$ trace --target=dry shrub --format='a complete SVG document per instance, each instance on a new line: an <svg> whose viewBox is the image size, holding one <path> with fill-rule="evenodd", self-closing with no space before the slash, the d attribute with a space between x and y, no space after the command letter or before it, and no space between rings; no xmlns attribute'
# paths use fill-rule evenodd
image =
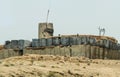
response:
<svg viewBox="0 0 120 77"><path fill-rule="evenodd" d="M73 71L72 73L71 70L68 70L68 74L73 75Z"/></svg>
<svg viewBox="0 0 120 77"><path fill-rule="evenodd" d="M70 62L77 63L75 62L79 62L79 60L75 57L71 57L70 60Z"/></svg>
<svg viewBox="0 0 120 77"><path fill-rule="evenodd" d="M46 65L40 65L40 67L46 67Z"/></svg>
<svg viewBox="0 0 120 77"><path fill-rule="evenodd" d="M90 63L88 61L87 65L90 66Z"/></svg>
<svg viewBox="0 0 120 77"><path fill-rule="evenodd" d="M64 59L64 61L70 61L71 58L67 56L65 56Z"/></svg>
<svg viewBox="0 0 120 77"><path fill-rule="evenodd" d="M53 72L51 70L47 76L48 77L64 77L64 74L59 72Z"/></svg>
<svg viewBox="0 0 120 77"><path fill-rule="evenodd" d="M60 68L57 66L50 66L53 68Z"/></svg>
<svg viewBox="0 0 120 77"><path fill-rule="evenodd" d="M9 67L11 65L7 64L4 64L4 66Z"/></svg>
<svg viewBox="0 0 120 77"><path fill-rule="evenodd" d="M86 69L85 65L83 68Z"/></svg>
<svg viewBox="0 0 120 77"><path fill-rule="evenodd" d="M49 72L49 73L47 77L56 77L54 72Z"/></svg>
<svg viewBox="0 0 120 77"><path fill-rule="evenodd" d="M6 77L4 75L0 75L0 77Z"/></svg>
<svg viewBox="0 0 120 77"><path fill-rule="evenodd" d="M66 63L62 60L60 60L59 63L61 63L65 64Z"/></svg>
<svg viewBox="0 0 120 77"><path fill-rule="evenodd" d="M80 66L80 63L76 63L77 66Z"/></svg>
<svg viewBox="0 0 120 77"><path fill-rule="evenodd" d="M76 71L82 71L79 69L73 69Z"/></svg>

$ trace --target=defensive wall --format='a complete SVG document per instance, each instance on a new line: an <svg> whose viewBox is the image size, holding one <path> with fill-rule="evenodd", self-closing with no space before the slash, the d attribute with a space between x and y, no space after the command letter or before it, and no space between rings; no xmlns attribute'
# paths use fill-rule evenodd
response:
<svg viewBox="0 0 120 77"><path fill-rule="evenodd" d="M91 59L120 59L120 45L116 39L112 37L105 36L87 35L78 35L80 34L72 35L63 35L53 36L54 31L53 24L54 23L39 23L38 26L38 38L36 39L32 39L32 41L26 40L11 40L6 41L4 46L0 46L0 59L2 59L14 56L19 56L27 54L33 54L50 55L68 56L75 56L79 57L82 56L87 57Z"/></svg>
<svg viewBox="0 0 120 77"><path fill-rule="evenodd" d="M6 44L5 44L3 49L0 50L0 59L7 58L13 56L18 56L26 54L36 54L47 55L51 55L68 56L75 56L79 57L82 56L87 57L91 59L120 59L120 46L115 38L104 36L87 35L82 35L76 34L78 35L65 35L50 37L37 39L33 39L32 42L25 40L18 40L6 41Z"/></svg>

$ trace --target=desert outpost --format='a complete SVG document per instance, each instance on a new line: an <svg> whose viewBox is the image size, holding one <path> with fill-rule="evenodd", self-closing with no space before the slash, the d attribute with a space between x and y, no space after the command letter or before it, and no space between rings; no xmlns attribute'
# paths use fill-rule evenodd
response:
<svg viewBox="0 0 120 77"><path fill-rule="evenodd" d="M112 37L107 36L89 35L83 35L79 34L71 35L63 35L53 36L54 30L53 23L39 23L38 28L38 38L34 39L31 40L33 41L25 40L10 40L6 41L4 46L1 46L0 51L0 59L9 58L7 57L16 56L20 56L26 54L33 54L50 55L68 56L78 56L78 57L82 56L87 57L91 59L116 59L114 60L120 59L120 45L116 39Z"/></svg>

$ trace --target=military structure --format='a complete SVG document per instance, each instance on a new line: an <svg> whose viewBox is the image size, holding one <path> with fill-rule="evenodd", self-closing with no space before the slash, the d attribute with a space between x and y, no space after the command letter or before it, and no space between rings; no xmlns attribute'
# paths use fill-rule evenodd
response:
<svg viewBox="0 0 120 77"><path fill-rule="evenodd" d="M50 55L68 56L75 56L79 57L82 56L87 57L91 59L120 59L120 45L116 39L112 37L105 36L89 35L83 35L79 34L71 35L63 35L53 36L54 31L53 24L51 23L40 23L38 26L38 38L36 39L32 39L32 41L24 40L16 40L6 41L4 46L0 51L0 59L1 59L13 56L18 56L26 54L33 54Z"/></svg>

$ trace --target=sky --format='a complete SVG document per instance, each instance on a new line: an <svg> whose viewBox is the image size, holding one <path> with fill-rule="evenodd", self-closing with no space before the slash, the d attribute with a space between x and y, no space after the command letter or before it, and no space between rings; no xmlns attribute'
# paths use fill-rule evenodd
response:
<svg viewBox="0 0 120 77"><path fill-rule="evenodd" d="M120 29L119 31L120 25L120 0L0 0L0 44L4 44L6 40L16 40L20 39L31 40L34 38L38 38L38 23L42 22L46 22L47 10L50 9L50 12L48 22L52 22L54 26L54 34L55 36L59 34L63 35L74 34L83 34L98 35L99 33L99 29L98 31L99 25L101 28L105 28L106 31L105 34L107 36L115 37L119 42L120 38Z"/></svg>

